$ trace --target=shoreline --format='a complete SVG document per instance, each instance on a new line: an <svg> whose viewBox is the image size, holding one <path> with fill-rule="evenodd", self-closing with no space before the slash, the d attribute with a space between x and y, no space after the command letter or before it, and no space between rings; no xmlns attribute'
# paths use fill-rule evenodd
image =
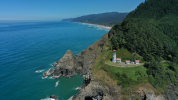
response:
<svg viewBox="0 0 178 100"><path fill-rule="evenodd" d="M101 25L97 24L85 23L80 22L76 22L76 23L80 23L90 25L98 26L103 28L108 29L110 30L112 27Z"/></svg>

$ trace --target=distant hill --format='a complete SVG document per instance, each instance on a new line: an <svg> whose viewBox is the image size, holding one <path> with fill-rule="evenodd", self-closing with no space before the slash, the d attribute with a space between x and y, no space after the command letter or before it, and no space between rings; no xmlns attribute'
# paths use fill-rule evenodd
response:
<svg viewBox="0 0 178 100"><path fill-rule="evenodd" d="M112 12L108 12L108 13L92 14L79 17L75 18L63 19L62 21L78 22L85 23L97 24L109 26L113 26L114 25L122 22L124 18L128 15L128 13L124 13Z"/></svg>

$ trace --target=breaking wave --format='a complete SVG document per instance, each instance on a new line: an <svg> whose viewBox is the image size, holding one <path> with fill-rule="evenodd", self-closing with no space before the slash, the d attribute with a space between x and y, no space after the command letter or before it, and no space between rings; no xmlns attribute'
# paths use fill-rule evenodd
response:
<svg viewBox="0 0 178 100"><path fill-rule="evenodd" d="M55 85L55 87L57 87L59 82L58 80Z"/></svg>
<svg viewBox="0 0 178 100"><path fill-rule="evenodd" d="M83 75L83 78L85 78L85 75Z"/></svg>
<svg viewBox="0 0 178 100"><path fill-rule="evenodd" d="M38 70L34 72L39 73L40 73L44 71L45 70Z"/></svg>

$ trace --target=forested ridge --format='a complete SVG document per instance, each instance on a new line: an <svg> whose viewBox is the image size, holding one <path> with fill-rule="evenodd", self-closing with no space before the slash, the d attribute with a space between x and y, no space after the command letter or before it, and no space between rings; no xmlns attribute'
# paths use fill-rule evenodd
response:
<svg viewBox="0 0 178 100"><path fill-rule="evenodd" d="M128 13L123 13L113 12L109 12L107 13L93 14L82 16L75 18L63 19L62 21L78 22L85 23L97 24L109 26L113 26L114 25L122 22L125 17L126 17Z"/></svg>
<svg viewBox="0 0 178 100"><path fill-rule="evenodd" d="M112 37L111 41L112 49L116 49L125 48L131 52L132 53L137 53L142 56L145 61L144 67L147 68L147 72L149 81L154 87L161 87L163 88L168 84L172 83L176 85L176 80L178 80L178 47L178 1L176 0L146 0L145 2L140 4L136 9L128 14L121 24L119 24L115 25L112 29L116 34ZM168 61L164 64L163 61Z"/></svg>

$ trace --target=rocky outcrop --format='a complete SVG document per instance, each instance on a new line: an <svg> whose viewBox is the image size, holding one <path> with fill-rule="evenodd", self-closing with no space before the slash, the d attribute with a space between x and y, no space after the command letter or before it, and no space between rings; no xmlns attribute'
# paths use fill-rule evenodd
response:
<svg viewBox="0 0 178 100"><path fill-rule="evenodd" d="M46 78L44 77L49 76L53 74L54 70L55 69L50 68L50 69L43 73L43 77L41 78Z"/></svg>
<svg viewBox="0 0 178 100"><path fill-rule="evenodd" d="M85 88L80 90L79 93L74 96L72 100L91 100L95 99L98 100L102 100L104 96L104 93L102 92L104 92L101 86L96 82L91 82L90 84L85 87Z"/></svg>
<svg viewBox="0 0 178 100"><path fill-rule="evenodd" d="M51 95L49 98L57 100L58 97L54 95Z"/></svg>
<svg viewBox="0 0 178 100"><path fill-rule="evenodd" d="M118 90L119 92L119 89L115 87L111 87L108 85L102 85L101 81L95 79L93 75L92 77L92 74L87 74L85 77L84 82L83 80L83 84L80 88L79 86L79 93L78 93L69 99L72 100L118 100L119 96L120 96Z"/></svg>
<svg viewBox="0 0 178 100"><path fill-rule="evenodd" d="M58 62L55 69L53 74L53 78L59 78L61 75L64 76L70 77L75 75L76 71L75 73L74 63L75 59L73 52L70 50L68 50L65 54Z"/></svg>
<svg viewBox="0 0 178 100"><path fill-rule="evenodd" d="M57 62L56 62L51 65L52 66L56 66L57 64Z"/></svg>
<svg viewBox="0 0 178 100"><path fill-rule="evenodd" d="M167 96L167 100L178 100L178 86L176 86L172 84L171 84L167 86L168 90L166 92Z"/></svg>
<svg viewBox="0 0 178 100"><path fill-rule="evenodd" d="M84 80L84 84L80 87L79 93L70 98L70 100L114 100L108 93L108 88L103 87L100 83L95 81L91 81L91 80L90 76L86 75Z"/></svg>
<svg viewBox="0 0 178 100"><path fill-rule="evenodd" d="M130 94L131 97L129 98L132 100L138 99L139 100L165 100L165 95L164 94L162 95L155 95L155 92L151 89L146 89L143 87L138 87L140 88L136 91L131 91Z"/></svg>

